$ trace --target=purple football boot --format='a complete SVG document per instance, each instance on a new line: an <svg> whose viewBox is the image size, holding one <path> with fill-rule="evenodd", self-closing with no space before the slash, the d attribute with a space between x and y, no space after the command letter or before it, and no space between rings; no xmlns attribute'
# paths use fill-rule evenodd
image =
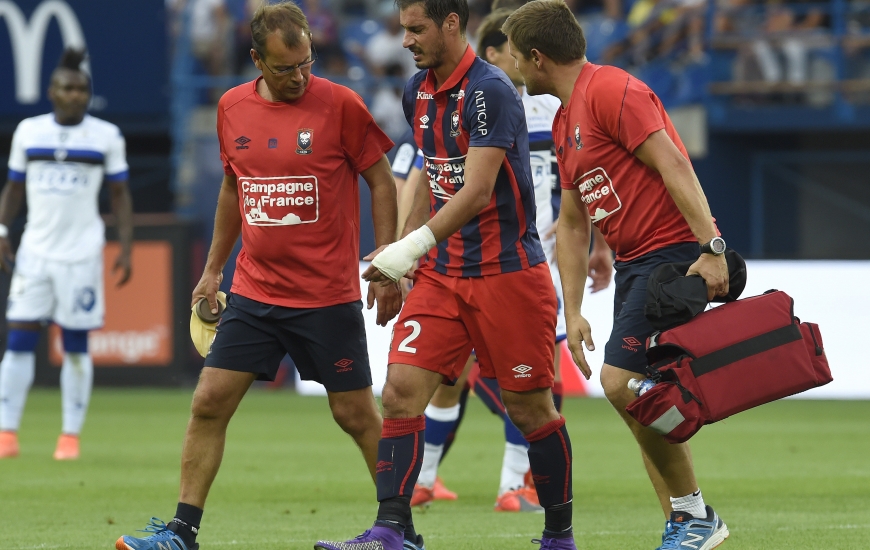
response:
<svg viewBox="0 0 870 550"><path fill-rule="evenodd" d="M361 535L353 539L344 542L324 541L318 541L314 546L314 550L403 550L404 538L402 534L388 527L376 525L366 531Z"/></svg>

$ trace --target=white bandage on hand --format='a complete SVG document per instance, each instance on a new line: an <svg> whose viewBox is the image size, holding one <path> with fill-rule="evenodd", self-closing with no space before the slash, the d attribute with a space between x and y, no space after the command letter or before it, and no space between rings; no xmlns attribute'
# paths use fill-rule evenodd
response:
<svg viewBox="0 0 870 550"><path fill-rule="evenodd" d="M436 245L436 240L431 230L425 225L396 242L391 244L373 259L372 264L387 277L394 281L401 279L413 266L418 259Z"/></svg>

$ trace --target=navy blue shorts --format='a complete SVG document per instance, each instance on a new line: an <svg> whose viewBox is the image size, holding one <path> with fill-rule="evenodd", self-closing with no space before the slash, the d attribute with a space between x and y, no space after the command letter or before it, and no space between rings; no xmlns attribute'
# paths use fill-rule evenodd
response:
<svg viewBox="0 0 870 550"><path fill-rule="evenodd" d="M285 354L289 354L303 380L312 380L322 384L330 392L353 391L371 386L372 382L361 301L310 309L290 308L261 303L238 295L230 295L224 312L217 327L215 339L205 360L205 366L229 370L256 373L259 380L274 380L280 363Z"/></svg>
<svg viewBox="0 0 870 550"><path fill-rule="evenodd" d="M653 270L661 264L698 259L700 252L700 248L697 242L674 244L654 251L633 260L613 263L616 271L615 280L614 315L613 328L610 338L605 347L604 363L633 372L644 374L646 365L645 348L646 339L655 331L644 315L644 308L647 297L647 281Z"/></svg>

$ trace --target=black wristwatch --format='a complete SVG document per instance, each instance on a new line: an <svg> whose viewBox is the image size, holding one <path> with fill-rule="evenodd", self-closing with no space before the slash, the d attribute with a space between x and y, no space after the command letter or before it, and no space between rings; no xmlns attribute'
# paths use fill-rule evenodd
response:
<svg viewBox="0 0 870 550"><path fill-rule="evenodd" d="M717 256L721 255L725 252L726 248L726 243L722 237L716 237L707 243L700 246L701 253L710 254Z"/></svg>

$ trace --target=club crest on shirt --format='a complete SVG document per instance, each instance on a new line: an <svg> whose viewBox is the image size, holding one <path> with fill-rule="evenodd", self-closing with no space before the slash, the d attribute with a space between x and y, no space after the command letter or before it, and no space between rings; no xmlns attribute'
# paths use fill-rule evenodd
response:
<svg viewBox="0 0 870 550"><path fill-rule="evenodd" d="M578 122L575 127L574 132L574 138L576 142L576 149L578 150L582 149L583 145L581 138L580 130L580 126Z"/></svg>
<svg viewBox="0 0 870 550"><path fill-rule="evenodd" d="M297 144L296 153L302 155L308 155L312 153L313 135L313 130L309 128L298 129L297 136Z"/></svg>
<svg viewBox="0 0 870 550"><path fill-rule="evenodd" d="M455 138L460 135L461 131L460 130L460 119L459 110L454 110L451 115L451 127L450 136Z"/></svg>

